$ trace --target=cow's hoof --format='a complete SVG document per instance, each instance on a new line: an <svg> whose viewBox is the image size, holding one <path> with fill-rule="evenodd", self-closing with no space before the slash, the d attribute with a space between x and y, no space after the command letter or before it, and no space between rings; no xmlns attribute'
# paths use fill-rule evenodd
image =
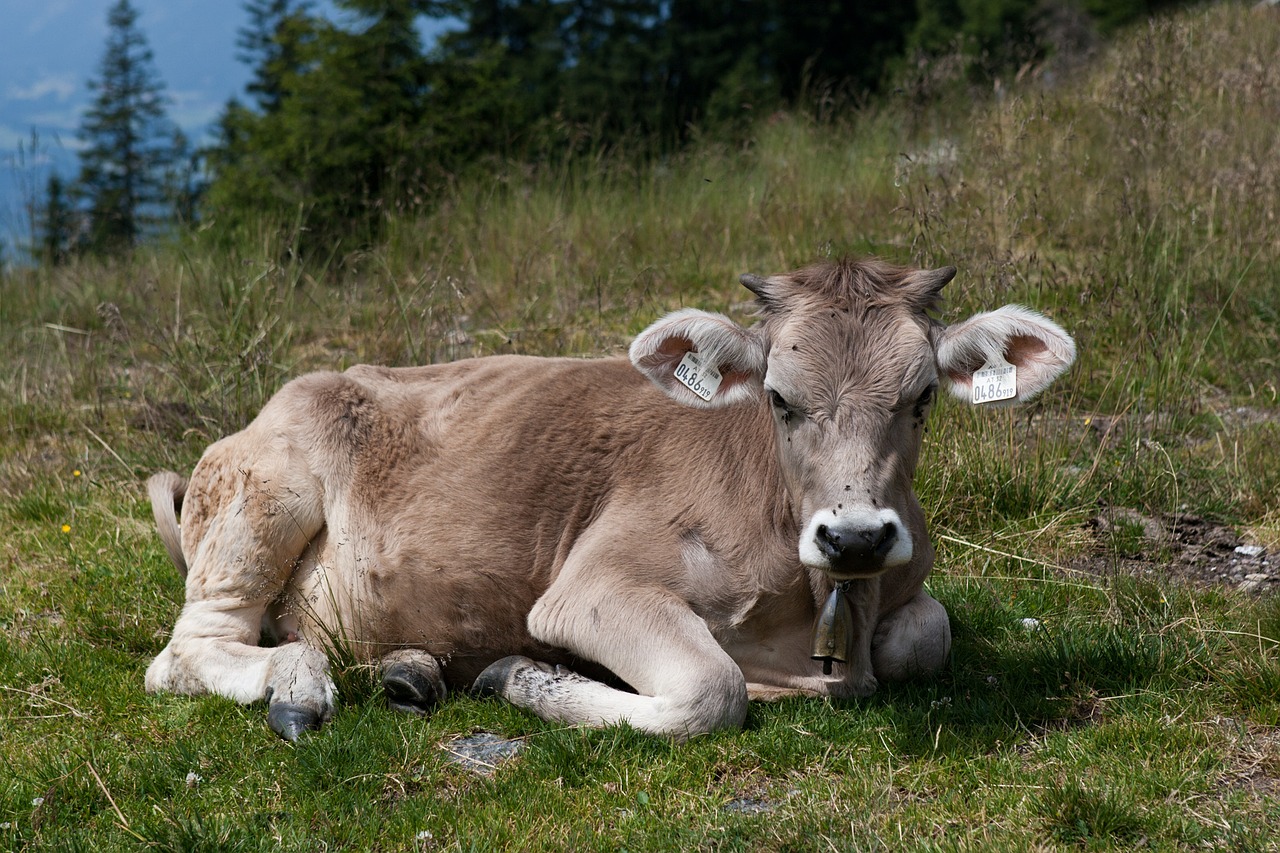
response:
<svg viewBox="0 0 1280 853"><path fill-rule="evenodd" d="M388 706L394 710L420 715L424 715L447 695L447 689L443 681L438 677L432 678L422 667L407 663L395 663L385 668L382 678L382 685Z"/></svg>
<svg viewBox="0 0 1280 853"><path fill-rule="evenodd" d="M320 714L315 711L298 704L281 702L270 705L268 715L268 724L273 731L283 739L293 742L305 731L321 729L322 720Z"/></svg>
<svg viewBox="0 0 1280 853"><path fill-rule="evenodd" d="M483 670L473 683L471 690L472 695L479 697L498 696L505 696L508 687L515 674L523 670L533 669L550 672L553 668L524 656L514 655L496 661Z"/></svg>

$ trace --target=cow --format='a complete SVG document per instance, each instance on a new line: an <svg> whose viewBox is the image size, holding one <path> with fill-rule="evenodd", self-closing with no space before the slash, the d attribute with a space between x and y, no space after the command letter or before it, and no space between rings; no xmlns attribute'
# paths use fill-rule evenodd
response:
<svg viewBox="0 0 1280 853"><path fill-rule="evenodd" d="M618 723L679 739L744 724L749 699L868 696L880 683L935 673L949 657L951 636L947 610L923 588L935 558L913 484L928 412L940 383L968 402L1018 403L1036 395L1074 361L1075 342L1058 324L1013 304L947 327L938 318L942 290L956 269L907 269L875 259L839 259L768 277L744 275L758 318L747 328L720 314L685 308L660 318L634 338L628 358L550 358L498 355L417 367L366 366L304 375L284 385L245 429L209 446L188 479L162 471L147 484L161 538L185 577L185 601L170 640L146 671L147 691L222 695L243 703L267 700L269 726L289 741L331 719L337 698L328 663L335 651L376 666L390 707L425 714L452 689L499 695L547 720L594 727Z"/></svg>

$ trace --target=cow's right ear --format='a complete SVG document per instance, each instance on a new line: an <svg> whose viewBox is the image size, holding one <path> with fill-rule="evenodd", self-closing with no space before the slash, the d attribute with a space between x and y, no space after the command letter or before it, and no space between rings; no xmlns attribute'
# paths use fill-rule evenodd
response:
<svg viewBox="0 0 1280 853"><path fill-rule="evenodd" d="M975 404L988 402L1001 406L1024 402L1038 394L1073 363L1076 353L1075 343L1071 336L1053 321L1029 309L1015 305L1007 305L993 311L976 315L943 331L936 350L940 372L948 379L953 395ZM996 381L992 374L990 384L978 373L985 368L995 368L998 374L1007 371L1005 380ZM985 382L995 391L987 401L981 399Z"/></svg>
<svg viewBox="0 0 1280 853"><path fill-rule="evenodd" d="M692 309L682 309L660 319L639 334L630 347L630 359L635 366L669 396L686 405L701 408L716 408L735 404L755 397L762 383L766 367L766 348L762 336L744 328L723 315Z"/></svg>

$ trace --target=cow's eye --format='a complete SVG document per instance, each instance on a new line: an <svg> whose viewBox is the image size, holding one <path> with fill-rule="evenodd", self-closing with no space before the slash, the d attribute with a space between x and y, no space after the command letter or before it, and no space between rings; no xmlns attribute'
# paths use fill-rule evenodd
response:
<svg viewBox="0 0 1280 853"><path fill-rule="evenodd" d="M935 383L928 386L922 393L918 399L916 405L919 409L930 405L937 387L937 383Z"/></svg>
<svg viewBox="0 0 1280 853"><path fill-rule="evenodd" d="M771 404L777 412L781 420L785 424L789 423L796 411L776 390L768 389L769 398Z"/></svg>

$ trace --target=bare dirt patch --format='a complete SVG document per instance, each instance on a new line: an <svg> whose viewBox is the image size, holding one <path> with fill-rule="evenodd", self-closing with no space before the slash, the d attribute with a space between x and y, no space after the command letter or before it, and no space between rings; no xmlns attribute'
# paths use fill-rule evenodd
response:
<svg viewBox="0 0 1280 853"><path fill-rule="evenodd" d="M1098 545L1098 554L1078 561L1072 566L1099 575L1125 574L1159 579L1174 578L1202 585L1227 586L1258 594L1280 589L1280 560L1263 546L1246 542L1232 527L1191 514L1148 514L1122 507L1104 507L1087 524Z"/></svg>
<svg viewBox="0 0 1280 853"><path fill-rule="evenodd" d="M1280 794L1280 729L1228 717L1219 717L1209 721L1208 725L1216 727L1226 741L1226 767L1218 777L1218 785L1228 789L1245 791L1259 799L1273 799Z"/></svg>

